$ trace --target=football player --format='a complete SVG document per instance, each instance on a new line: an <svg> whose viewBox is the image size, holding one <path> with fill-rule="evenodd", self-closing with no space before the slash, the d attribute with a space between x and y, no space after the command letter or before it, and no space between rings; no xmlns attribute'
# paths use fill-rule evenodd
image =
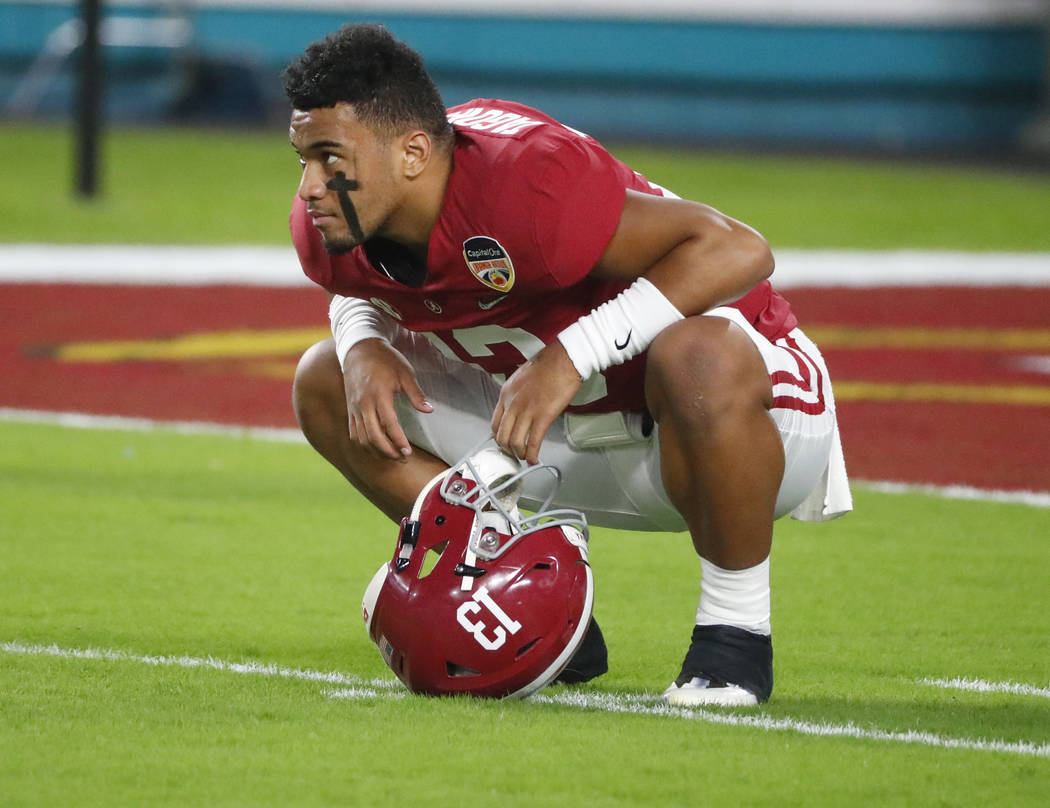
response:
<svg viewBox="0 0 1050 808"><path fill-rule="evenodd" d="M701 562L701 586L695 624L680 673L663 696L673 704L757 704L772 690L769 566L773 521L784 514L821 521L851 509L829 377L819 351L800 329L787 301L770 287L774 256L758 232L708 206L676 197L613 157L596 140L524 105L480 98L447 110L419 55L380 26L349 25L308 47L284 72L284 85L292 105L290 138L303 170L289 222L304 273L328 292L333 337L308 349L297 369L293 397L299 423L312 446L395 522L406 515L427 483L489 434L506 451L532 465L542 459L563 472L558 505L580 509L592 525L652 531L688 531ZM605 670L604 647L585 643L568 674L578 682Z"/></svg>

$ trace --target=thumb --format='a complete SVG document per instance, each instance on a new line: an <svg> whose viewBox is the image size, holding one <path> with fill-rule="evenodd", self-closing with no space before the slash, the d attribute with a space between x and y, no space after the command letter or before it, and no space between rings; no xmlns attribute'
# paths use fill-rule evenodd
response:
<svg viewBox="0 0 1050 808"><path fill-rule="evenodd" d="M421 412L429 413L433 411L433 406L426 399L414 375L409 375L403 380L402 387L403 391L409 399L414 408Z"/></svg>

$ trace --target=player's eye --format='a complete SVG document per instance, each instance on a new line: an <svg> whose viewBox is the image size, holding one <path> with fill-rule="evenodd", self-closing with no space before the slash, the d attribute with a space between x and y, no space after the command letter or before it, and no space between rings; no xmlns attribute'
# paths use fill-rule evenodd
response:
<svg viewBox="0 0 1050 808"><path fill-rule="evenodd" d="M331 166L335 165L338 161L338 156L334 154L330 153L326 153L325 159L324 161L327 166Z"/></svg>

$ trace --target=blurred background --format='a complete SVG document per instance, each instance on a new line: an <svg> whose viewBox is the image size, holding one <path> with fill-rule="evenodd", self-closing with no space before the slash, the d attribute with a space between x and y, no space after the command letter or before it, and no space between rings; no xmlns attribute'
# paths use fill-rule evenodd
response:
<svg viewBox="0 0 1050 808"><path fill-rule="evenodd" d="M848 461L855 479L937 483L1050 493L1050 0L644 0L200 0L0 0L0 392L0 411L57 411L296 428L287 393L300 352L328 333L323 294L305 280L288 239L288 209L302 170L287 140L288 112L279 73L304 47L349 21L382 23L421 52L449 105L484 96L524 101L599 139L638 172L687 198L703 201L757 228L774 248L777 284L825 354L834 378Z"/></svg>
<svg viewBox="0 0 1050 808"><path fill-rule="evenodd" d="M286 117L278 73L304 46L349 20L381 22L422 52L449 105L478 96L508 97L530 103L603 139L696 146L951 154L1048 159L1050 143L1050 0L887 0L865 5L848 0L651 0L633 5L611 0L300 0L105 0L99 29L105 120L125 124L197 123L263 127ZM80 46L84 32L81 0L0 0L0 121L67 119L75 107Z"/></svg>

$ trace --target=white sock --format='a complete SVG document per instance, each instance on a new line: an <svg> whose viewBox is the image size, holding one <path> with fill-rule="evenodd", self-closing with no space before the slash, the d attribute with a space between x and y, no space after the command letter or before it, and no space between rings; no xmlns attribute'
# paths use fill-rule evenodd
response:
<svg viewBox="0 0 1050 808"><path fill-rule="evenodd" d="M770 588L769 557L759 564L745 570L726 570L701 557L702 582L700 599L696 617L696 625L729 625L767 636L771 635L770 612Z"/></svg>

